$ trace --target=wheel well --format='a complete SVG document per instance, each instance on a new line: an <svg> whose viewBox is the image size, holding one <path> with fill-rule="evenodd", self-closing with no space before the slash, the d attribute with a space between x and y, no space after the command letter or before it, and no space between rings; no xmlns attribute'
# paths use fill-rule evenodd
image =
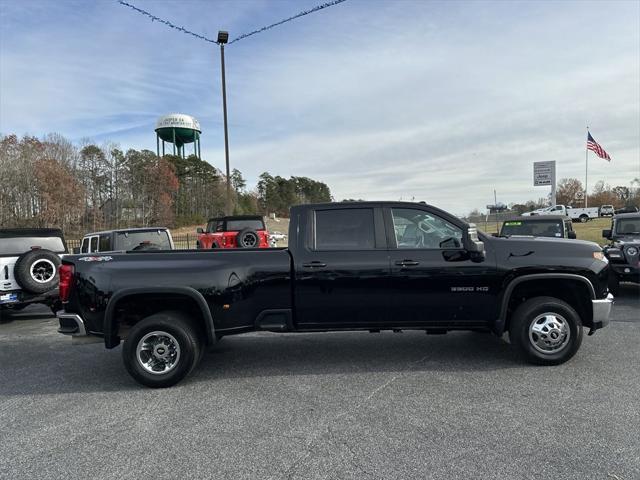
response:
<svg viewBox="0 0 640 480"><path fill-rule="evenodd" d="M181 311L191 318L205 342L210 345L213 333L207 325L207 321L197 301L188 295L177 293L139 293L129 295L117 301L113 311L113 333L124 338L131 327L148 316L164 311Z"/></svg>
<svg viewBox="0 0 640 480"><path fill-rule="evenodd" d="M584 283L578 280L559 279L543 279L529 280L518 284L510 295L507 308L505 329L509 328L510 319L513 313L519 305L532 298L541 296L552 297L562 300L574 308L580 317L584 326L591 327L593 319L592 315L591 292L588 286Z"/></svg>

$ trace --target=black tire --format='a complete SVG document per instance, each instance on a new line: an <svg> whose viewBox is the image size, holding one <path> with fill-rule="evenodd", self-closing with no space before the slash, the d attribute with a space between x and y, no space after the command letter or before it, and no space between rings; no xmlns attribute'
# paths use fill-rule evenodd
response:
<svg viewBox="0 0 640 480"><path fill-rule="evenodd" d="M608 282L608 289L611 294L615 296L619 296L620 286L620 282L618 277L614 272L610 272Z"/></svg>
<svg viewBox="0 0 640 480"><path fill-rule="evenodd" d="M163 388L175 385L187 376L197 365L202 357L202 352L204 348L204 343L198 329L192 320L181 312L171 311L166 311L149 316L133 326L126 338L122 350L124 366L132 377L141 384L153 388ZM176 341L179 347L179 354L176 358L174 365L164 373L152 373L146 369L138 358L138 346L142 339L151 332L162 332L172 345L171 337ZM162 348L162 344L157 346Z"/></svg>
<svg viewBox="0 0 640 480"><path fill-rule="evenodd" d="M568 303L553 297L536 297L526 301L518 307L511 317L509 332L510 341L522 357L530 363L541 365L557 365L565 362L574 356L581 344L583 336L582 322L576 311ZM533 345L538 343L531 338L539 338L540 343L544 342L544 338L538 337L536 333L530 334L530 327L538 318L547 313L557 315L552 318L564 326L565 330L569 332L564 343L558 346L558 349L545 352L541 351ZM552 335L558 335L561 330L555 329L547 330L543 335L548 335L548 339L553 340ZM546 318L538 320L544 325Z"/></svg>
<svg viewBox="0 0 640 480"><path fill-rule="evenodd" d="M246 228L238 233L237 238L237 244L238 248L258 248L259 246L260 238L258 234L254 229Z"/></svg>
<svg viewBox="0 0 640 480"><path fill-rule="evenodd" d="M40 249L36 249L25 253L20 256L16 262L14 269L14 275L17 282L21 287L25 291L38 294L47 292L57 288L59 279L58 272L58 268L61 262L59 256L50 250Z"/></svg>
<svg viewBox="0 0 640 480"><path fill-rule="evenodd" d="M582 215L579 217L579 221L582 223L586 223L589 219L590 218L586 215Z"/></svg>

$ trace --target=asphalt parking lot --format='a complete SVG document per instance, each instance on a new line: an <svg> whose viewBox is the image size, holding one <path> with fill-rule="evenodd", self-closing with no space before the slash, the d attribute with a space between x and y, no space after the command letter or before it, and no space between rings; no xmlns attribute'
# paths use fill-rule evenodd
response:
<svg viewBox="0 0 640 480"><path fill-rule="evenodd" d="M392 333L256 334L225 338L205 358L198 371L185 382L171 389L153 390L140 387L127 375L121 362L120 349L108 351L100 344L72 345L69 339L56 333L57 324L45 310L34 307L6 317L0 325L0 479L65 478L76 479L217 478L244 479L290 478L409 479L491 478L518 479L639 479L640 471L640 288L625 284L614 308L612 324L592 337L585 337L581 350L569 363L556 367L534 367L517 361L506 342L492 336L465 332L431 337L419 332Z"/></svg>

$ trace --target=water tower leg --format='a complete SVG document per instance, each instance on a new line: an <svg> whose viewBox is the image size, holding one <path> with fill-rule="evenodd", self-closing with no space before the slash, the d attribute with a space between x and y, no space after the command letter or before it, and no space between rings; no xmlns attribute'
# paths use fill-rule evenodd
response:
<svg viewBox="0 0 640 480"><path fill-rule="evenodd" d="M156 137L157 143L157 155L159 158L160 154L159 139L159 138L158 134Z"/></svg>
<svg viewBox="0 0 640 480"><path fill-rule="evenodd" d="M162 141L162 154L164 158L165 155L165 143L163 139Z"/></svg>
<svg viewBox="0 0 640 480"><path fill-rule="evenodd" d="M175 157L176 153L176 145L175 128L172 129L173 139L173 154Z"/></svg>

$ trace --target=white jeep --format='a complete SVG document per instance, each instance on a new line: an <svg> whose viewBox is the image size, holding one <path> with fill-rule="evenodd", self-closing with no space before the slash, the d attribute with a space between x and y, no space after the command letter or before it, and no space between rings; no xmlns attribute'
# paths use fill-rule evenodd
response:
<svg viewBox="0 0 640 480"><path fill-rule="evenodd" d="M67 253L67 248L62 231L58 229L42 228L28 228L23 229L0 229L0 310L19 310L32 303L41 303L47 305L55 312L59 305L58 288L58 267L61 262L61 256Z"/></svg>

